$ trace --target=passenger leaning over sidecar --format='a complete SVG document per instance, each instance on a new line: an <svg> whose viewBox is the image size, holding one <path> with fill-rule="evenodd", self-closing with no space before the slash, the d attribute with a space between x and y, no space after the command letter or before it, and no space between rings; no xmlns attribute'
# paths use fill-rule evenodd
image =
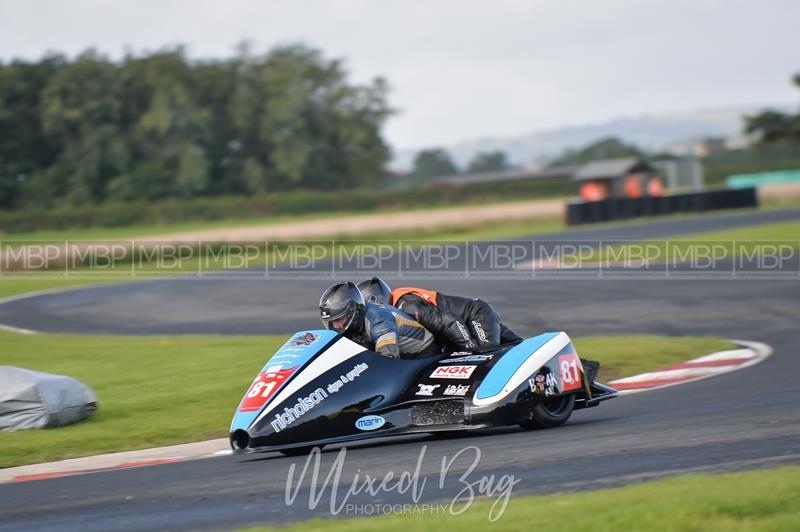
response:
<svg viewBox="0 0 800 532"><path fill-rule="evenodd" d="M446 340L462 351L482 351L489 350L503 344L517 343L524 340L504 323L491 305L484 300L444 294L440 292L414 287L403 287L392 290L386 282L377 277L360 282L358 286L366 301L392 305L409 314L438 337Z"/></svg>
<svg viewBox="0 0 800 532"><path fill-rule="evenodd" d="M367 301L393 305L412 316L442 340L456 346L459 350L480 352L494 348L500 345L518 343L524 340L504 323L491 305L483 300L443 294L439 292L415 287L403 287L392 290L386 282L376 276L358 283L358 287ZM596 379L599 369L599 362L582 358L581 361L590 383Z"/></svg>
<svg viewBox="0 0 800 532"><path fill-rule="evenodd" d="M441 350L432 333L408 315L394 307L370 303L366 303L359 289L351 282L339 282L328 288L323 294L319 303L321 320L326 329L335 331L368 349L396 358L437 353Z"/></svg>

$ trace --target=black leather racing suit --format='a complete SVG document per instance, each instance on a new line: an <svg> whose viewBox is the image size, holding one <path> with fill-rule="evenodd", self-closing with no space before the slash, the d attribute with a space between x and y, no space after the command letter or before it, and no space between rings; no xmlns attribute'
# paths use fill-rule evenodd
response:
<svg viewBox="0 0 800 532"><path fill-rule="evenodd" d="M362 329L356 333L351 335L351 339L362 346L385 355L397 358L404 358L440 352L440 347L434 335L422 325L407 314L394 307L367 303Z"/></svg>
<svg viewBox="0 0 800 532"><path fill-rule="evenodd" d="M424 290L416 291L402 288L392 292L392 302L398 308L413 317L435 335L452 343L460 350L479 351L491 348L501 344L518 342L524 340L501 321L499 316L490 304L480 299L473 299L457 296L446 295L439 292L435 292L435 298L429 296L432 292Z"/></svg>

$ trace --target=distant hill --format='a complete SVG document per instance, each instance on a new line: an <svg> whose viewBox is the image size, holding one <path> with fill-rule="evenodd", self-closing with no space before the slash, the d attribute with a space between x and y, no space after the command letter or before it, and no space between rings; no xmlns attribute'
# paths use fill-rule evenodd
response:
<svg viewBox="0 0 800 532"><path fill-rule="evenodd" d="M675 151L694 141L710 136L734 139L742 138L743 117L768 108L783 111L792 111L796 105L783 104L779 105L758 105L699 110L695 111L622 118L602 123L546 130L515 137L489 137L461 142L444 147L460 167L464 167L475 153L500 149L507 153L511 162L520 165L528 165L553 159L567 149L577 149L601 138L612 136L650 151ZM410 169L416 150L397 150L393 166Z"/></svg>

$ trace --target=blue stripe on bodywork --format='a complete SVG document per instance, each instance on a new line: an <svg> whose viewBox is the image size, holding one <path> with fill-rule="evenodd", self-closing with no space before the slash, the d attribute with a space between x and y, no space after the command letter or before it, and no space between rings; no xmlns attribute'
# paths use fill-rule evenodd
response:
<svg viewBox="0 0 800 532"><path fill-rule="evenodd" d="M477 392L477 399L485 399L491 397L500 393L520 366L533 354L548 342L557 336L559 332L549 332L527 339L515 346L505 353L491 369L479 386Z"/></svg>
<svg viewBox="0 0 800 532"><path fill-rule="evenodd" d="M336 337L337 333L327 330L311 330L296 333L266 362L261 371L265 371L269 367L280 363L284 368L296 366L300 366L291 377L284 382L273 393L271 399L275 398L282 388L301 371L303 366L313 358L320 350L326 346ZM248 412L240 412L238 405L231 424L230 432L240 429L246 430L270 402L268 401L258 411ZM310 345L294 346L291 342L309 333L320 337ZM282 355L285 361L281 359Z"/></svg>

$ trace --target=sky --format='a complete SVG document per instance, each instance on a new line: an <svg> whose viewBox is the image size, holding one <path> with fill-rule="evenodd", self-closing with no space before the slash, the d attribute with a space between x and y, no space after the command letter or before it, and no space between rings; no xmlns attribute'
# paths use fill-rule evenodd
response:
<svg viewBox="0 0 800 532"><path fill-rule="evenodd" d="M800 93L789 83L792 74L800 71L800 0L480 0L214 0L0 0L0 60L37 59L48 51L60 51L72 56L92 46L116 58L128 50L140 52L182 43L194 59L232 57L237 43L249 39L257 52L280 44L299 42L321 49L326 57L344 59L354 82L365 82L377 76L385 76L392 88L390 102L399 112L387 124L383 133L396 150L442 145L489 136L513 136L546 129L601 122L616 118L755 104L781 104L800 101Z"/></svg>

